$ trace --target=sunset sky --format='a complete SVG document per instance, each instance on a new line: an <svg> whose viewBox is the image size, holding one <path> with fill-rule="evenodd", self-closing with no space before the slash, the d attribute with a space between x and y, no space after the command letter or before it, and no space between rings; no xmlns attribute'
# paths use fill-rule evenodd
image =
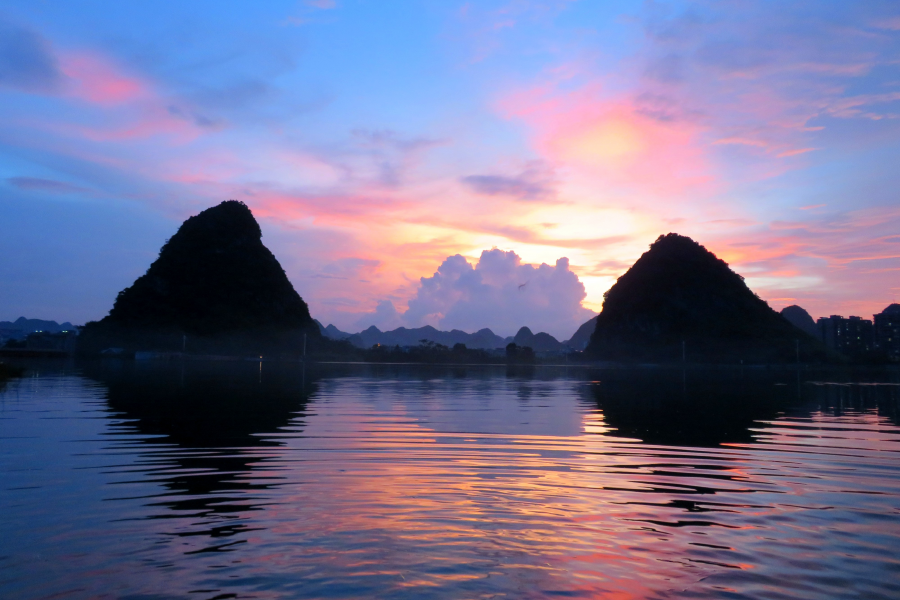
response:
<svg viewBox="0 0 900 600"><path fill-rule="evenodd" d="M900 298L900 4L896 0L781 2L502 1L498 2L312 0L305 2L29 2L0 3L0 321L22 316L80 323L104 317L120 290L144 272L183 219L225 199L243 200L253 211L271 248L316 319L349 330L429 325L473 331L485 327L509 336L522 324L564 339L602 307L602 295L659 235L672 231L691 236L724 259L775 309L798 303L813 315L871 315Z"/></svg>

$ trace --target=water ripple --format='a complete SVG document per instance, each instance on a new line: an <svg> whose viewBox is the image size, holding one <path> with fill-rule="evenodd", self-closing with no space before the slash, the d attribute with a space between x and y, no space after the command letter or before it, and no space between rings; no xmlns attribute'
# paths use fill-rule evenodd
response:
<svg viewBox="0 0 900 600"><path fill-rule="evenodd" d="M0 596L22 598L548 598L895 598L900 596L900 561L893 552L900 538L900 436L896 372L873 376L782 373L729 373L634 371L523 372L506 370L342 367L327 371L251 365L116 365L70 371L46 369L7 387L0 396L0 470L3 476L0 531Z"/></svg>

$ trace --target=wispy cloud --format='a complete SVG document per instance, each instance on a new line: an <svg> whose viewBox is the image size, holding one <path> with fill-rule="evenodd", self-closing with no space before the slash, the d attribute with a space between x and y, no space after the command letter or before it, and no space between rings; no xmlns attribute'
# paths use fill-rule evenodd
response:
<svg viewBox="0 0 900 600"><path fill-rule="evenodd" d="M44 93L55 93L61 89L64 80L57 60L48 41L34 31L17 25L0 18L0 87L12 88L27 92Z"/></svg>
<svg viewBox="0 0 900 600"><path fill-rule="evenodd" d="M557 183L555 172L550 166L541 161L531 161L522 172L514 176L492 175L471 175L461 178L461 182L477 194L492 196L505 196L524 201L546 201L555 199Z"/></svg>
<svg viewBox="0 0 900 600"><path fill-rule="evenodd" d="M36 191L57 194L63 194L80 193L88 191L83 187L64 182L42 178L28 177L20 177L7 177L7 182L15 187L23 190Z"/></svg>
<svg viewBox="0 0 900 600"><path fill-rule="evenodd" d="M113 105L131 102L148 94L145 84L136 77L125 75L103 56L93 53L80 52L64 54L61 60L61 70L69 80L65 90L67 94L92 103L103 105Z"/></svg>
<svg viewBox="0 0 900 600"><path fill-rule="evenodd" d="M813 151L817 150L817 148L801 148L799 149L795 149L782 152L777 155L778 158L783 158L795 156L807 153Z"/></svg>

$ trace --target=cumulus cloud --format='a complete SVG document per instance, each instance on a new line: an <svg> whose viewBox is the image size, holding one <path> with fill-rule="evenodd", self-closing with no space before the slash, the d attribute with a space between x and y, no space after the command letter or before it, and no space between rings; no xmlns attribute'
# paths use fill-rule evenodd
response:
<svg viewBox="0 0 900 600"><path fill-rule="evenodd" d="M514 176L492 175L473 175L461 178L461 182L474 192L479 194L493 196L506 196L523 201L537 201L555 198L557 181L553 169L542 161L531 161L520 174Z"/></svg>
<svg viewBox="0 0 900 600"><path fill-rule="evenodd" d="M383 331L389 331L405 325L402 315L397 311L393 303L389 300L380 300L374 312L366 314L356 321L354 331L361 331L373 325Z"/></svg>
<svg viewBox="0 0 900 600"><path fill-rule="evenodd" d="M459 329L470 333L488 327L500 335L513 335L521 326L528 326L535 332L544 331L562 340L569 338L579 326L595 314L581 305L586 295L584 286L575 273L570 270L568 258L560 258L555 265L523 263L515 252L494 249L484 251L474 266L460 254L448 257L431 277L423 277L405 313L397 314L391 302L383 301L375 312L361 319L358 324L362 327L380 322L386 324L401 322L408 327L431 325L443 330Z"/></svg>
<svg viewBox="0 0 900 600"><path fill-rule="evenodd" d="M36 33L4 21L0 20L0 86L9 87L28 92L47 93L57 91L61 84L62 77L55 57L46 41Z"/></svg>

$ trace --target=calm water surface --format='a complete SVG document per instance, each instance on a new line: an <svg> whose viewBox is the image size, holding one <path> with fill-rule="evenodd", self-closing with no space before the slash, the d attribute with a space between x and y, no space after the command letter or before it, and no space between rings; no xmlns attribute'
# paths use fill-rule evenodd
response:
<svg viewBox="0 0 900 600"><path fill-rule="evenodd" d="M346 366L307 368L270 363L148 364L116 362L62 367L36 363L29 375L0 389L0 598L514 598L900 598L900 379L896 371L875 373L736 371L592 370Z"/></svg>

